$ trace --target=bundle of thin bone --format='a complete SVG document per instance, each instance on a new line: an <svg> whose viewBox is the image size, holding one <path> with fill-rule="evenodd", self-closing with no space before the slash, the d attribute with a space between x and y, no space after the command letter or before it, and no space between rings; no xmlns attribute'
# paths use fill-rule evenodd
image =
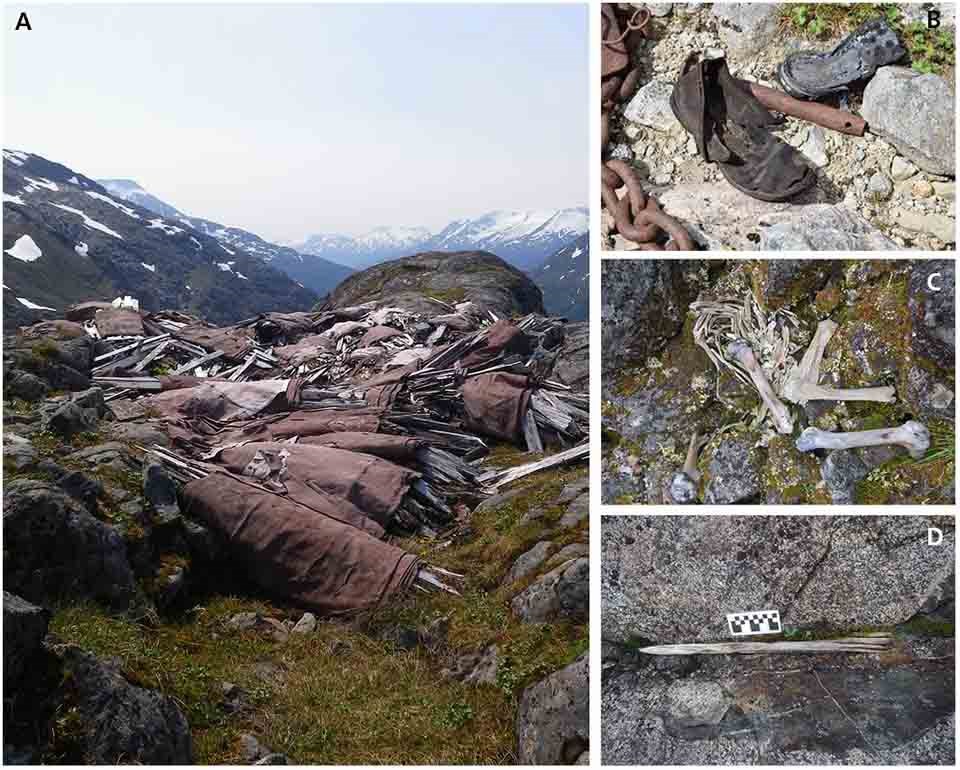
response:
<svg viewBox="0 0 960 770"><path fill-rule="evenodd" d="M752 293L746 293L742 299L697 300L689 306L695 317L693 332L694 343L703 349L719 373L725 370L745 384L754 386L754 374L739 360L728 355L730 343L742 341L761 359L764 376L775 385L780 382L794 362L793 355L800 350L800 345L791 339L791 330L799 327L799 321L793 313L780 308L769 315L764 311ZM718 379L716 396L723 401L719 390L720 384Z"/></svg>
<svg viewBox="0 0 960 770"><path fill-rule="evenodd" d="M696 315L693 333L695 343L704 350L719 372L726 369L743 382L752 385L757 391L763 404L759 419L768 413L778 433L789 434L793 429L793 418L789 409L779 398L801 405L813 400L893 402L894 387L886 386L850 389L841 389L819 385L820 369L824 351L838 325L829 320L821 321L799 364L792 355L801 347L790 340L790 329L800 326L796 315L780 309L768 319L753 294L747 294L743 300L699 301L692 304L691 309ZM717 395L721 399L718 378Z"/></svg>
<svg viewBox="0 0 960 770"><path fill-rule="evenodd" d="M879 633L858 637L851 637L828 640L808 641L742 642L699 643L659 645L640 648L636 652L651 655L710 655L733 654L803 654L850 653L874 653L883 652L891 648L894 639L888 634Z"/></svg>

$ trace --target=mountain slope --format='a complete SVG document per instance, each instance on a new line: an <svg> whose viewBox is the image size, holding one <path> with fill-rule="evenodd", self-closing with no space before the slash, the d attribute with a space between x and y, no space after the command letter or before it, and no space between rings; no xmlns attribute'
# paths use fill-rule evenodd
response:
<svg viewBox="0 0 960 770"><path fill-rule="evenodd" d="M530 274L532 278L542 290L544 298L544 304L549 314L565 316L571 320L587 320L589 315L589 236L585 233L557 251Z"/></svg>
<svg viewBox="0 0 960 770"><path fill-rule="evenodd" d="M530 270L575 238L587 232L589 212L584 207L536 212L518 211L496 211L471 219L456 220L434 235L424 228L380 227L357 239L335 234L314 234L294 247L299 251L360 268L419 252L432 251L491 251L522 270Z"/></svg>
<svg viewBox="0 0 960 770"><path fill-rule="evenodd" d="M112 195L137 204L163 216L172 218L187 226L218 240L230 254L235 254L238 249L261 259L321 295L326 294L353 272L351 268L323 258L310 255L306 257L291 247L271 243L257 235L241 228L227 226L198 217L191 217L152 195L132 180L99 180Z"/></svg>
<svg viewBox="0 0 960 770"><path fill-rule="evenodd" d="M64 166L29 153L4 150L3 173L4 321L12 326L58 316L71 303L93 299L110 300L125 293L139 298L143 309L184 308L219 323L235 321L262 311L309 309L317 300L317 295L258 258L237 250L232 254L215 239L111 194L102 185Z"/></svg>

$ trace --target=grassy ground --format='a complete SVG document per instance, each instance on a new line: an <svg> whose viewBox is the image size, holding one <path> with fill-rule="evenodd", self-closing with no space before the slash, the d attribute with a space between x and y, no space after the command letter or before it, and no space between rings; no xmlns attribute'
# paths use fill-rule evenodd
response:
<svg viewBox="0 0 960 770"><path fill-rule="evenodd" d="M500 508L476 514L462 540L441 548L434 542L411 539L401 545L422 554L427 561L468 575L463 597L417 594L368 618L320 623L317 633L280 642L261 631L228 632L224 622L235 613L254 611L273 618L297 620L300 610L253 599L224 596L209 596L180 619L149 628L85 603L56 609L50 631L101 656L117 657L130 679L169 694L179 702L192 726L197 762L228 763L241 761L239 735L249 731L270 749L287 754L291 762L307 764L486 764L515 762L515 717L517 700L524 687L576 658L587 646L587 628L566 623L521 624L513 617L508 603L532 578L502 589L499 583L517 556L542 538L563 512L553 503L563 486L586 472L583 468L540 473L521 494ZM459 654L493 643L498 645L500 665L496 684L476 686L445 679L439 672ZM436 648L405 651L383 638L385 628L422 627L441 616L449 620L448 638ZM222 706L224 681L240 686L249 709L230 715ZM586 522L551 539L557 546L587 538ZM522 513L534 508L544 511L539 520L521 524ZM63 747L68 747L69 715L62 715Z"/></svg>

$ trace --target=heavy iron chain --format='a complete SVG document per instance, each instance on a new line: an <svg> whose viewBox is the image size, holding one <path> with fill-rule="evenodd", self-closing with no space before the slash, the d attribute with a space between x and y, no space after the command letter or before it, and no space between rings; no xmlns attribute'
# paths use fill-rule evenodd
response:
<svg viewBox="0 0 960 770"><path fill-rule="evenodd" d="M694 250L695 244L686 229L675 219L663 212L655 199L647 195L634 168L623 160L611 159L601 164L601 192L603 204L613 217L616 230L623 237L637 244L641 250ZM630 99L638 86L640 73L638 67L630 67L629 54L625 42L635 33L645 36L651 13L645 8L638 9L626 20L621 33L615 4L604 3L602 7L601 31L602 41L601 121L602 153L606 153L610 132L610 115L615 106ZM615 191L626 186L626 194L621 199ZM666 246L661 245L663 232L670 236Z"/></svg>

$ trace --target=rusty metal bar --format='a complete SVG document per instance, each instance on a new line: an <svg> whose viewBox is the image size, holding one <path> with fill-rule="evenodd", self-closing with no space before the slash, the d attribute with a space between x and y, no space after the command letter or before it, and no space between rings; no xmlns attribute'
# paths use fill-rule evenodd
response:
<svg viewBox="0 0 960 770"><path fill-rule="evenodd" d="M862 117L820 103L798 100L784 92L751 82L749 86L752 94L763 106L786 115L811 122L828 129L855 136L863 136L867 126L866 122Z"/></svg>

